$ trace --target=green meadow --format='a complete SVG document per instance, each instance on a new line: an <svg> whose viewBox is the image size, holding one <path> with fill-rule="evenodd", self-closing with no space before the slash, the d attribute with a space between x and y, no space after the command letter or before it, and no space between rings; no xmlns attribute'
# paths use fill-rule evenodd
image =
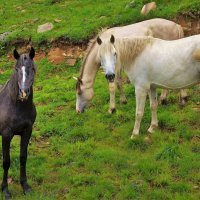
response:
<svg viewBox="0 0 200 200"><path fill-rule="evenodd" d="M9 171L9 188L14 200L24 199L29 200L89 200L102 199L131 200L200 200L200 109L198 109L200 100L199 85L192 87L189 91L189 100L186 106L182 108L178 105L179 91L170 92L167 106L158 106L159 129L150 136L150 140L143 139L148 135L147 130L150 124L151 117L148 98L146 103L145 112L141 126L141 134L136 140L130 140L135 118L135 96L133 86L124 82L125 93L129 103L120 106L119 95L117 91L117 111L112 115L108 113L109 93L107 83L102 73L98 72L94 87L95 96L84 114L76 114L75 109L75 80L71 77L79 75L81 60L77 61L76 65L72 67L65 64L53 65L45 58L37 62L37 72L34 87L34 99L37 109L37 116L30 144L27 165L27 174L29 182L34 191L24 197L19 181L19 148L20 138L16 136L12 142L11 149L11 167ZM156 17L172 18L182 11L197 11L200 7L199 0L190 0L155 1L161 6L156 11L145 17L140 15L141 6L147 1L136 0L135 8L125 8L131 0L103 0L99 1L95 0L9 0L0 2L0 32L12 31L12 33L6 40L1 43L1 50L5 50L14 41L21 38L28 40L30 36L37 50L44 40L49 45L52 40L61 37L74 42L81 42L88 39L102 27L127 24L149 18ZM6 54L0 56L0 68L3 72L0 76L0 84L4 84L13 72L14 61L8 61ZM42 34L36 32L38 25L51 21L55 25L53 30ZM59 23L54 22L55 19L62 19ZM0 167L0 178L4 170ZM15 8L21 6L21 11ZM30 24L23 21L30 20ZM0 146L0 153L2 158L2 151ZM37 17L38 21L33 22Z"/></svg>

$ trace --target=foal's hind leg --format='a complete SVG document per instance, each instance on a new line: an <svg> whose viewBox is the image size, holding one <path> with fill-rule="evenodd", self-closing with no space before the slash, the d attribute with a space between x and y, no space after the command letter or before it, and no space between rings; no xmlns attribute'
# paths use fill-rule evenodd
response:
<svg viewBox="0 0 200 200"><path fill-rule="evenodd" d="M13 136L9 130L5 130L7 131L2 132L2 144L3 160L3 169L4 169L2 185L1 186L3 194L4 192L5 198L6 199L10 199L11 197L11 195L8 189L8 184L7 180L8 176L8 171L10 167L10 144L13 137Z"/></svg>
<svg viewBox="0 0 200 200"><path fill-rule="evenodd" d="M25 194L31 191L31 187L29 186L27 182L26 169L27 154L27 150L28 146L32 131L32 126L29 126L26 130L21 136L20 153L20 182L23 189L24 194Z"/></svg>

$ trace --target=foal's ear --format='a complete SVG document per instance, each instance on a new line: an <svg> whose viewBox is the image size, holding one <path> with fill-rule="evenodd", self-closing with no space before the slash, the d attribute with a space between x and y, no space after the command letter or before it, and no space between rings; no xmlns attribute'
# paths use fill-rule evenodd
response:
<svg viewBox="0 0 200 200"><path fill-rule="evenodd" d="M102 43L102 41L98 35L97 40L97 42L100 46Z"/></svg>
<svg viewBox="0 0 200 200"><path fill-rule="evenodd" d="M30 58L33 59L35 55L35 51L33 47L31 47L29 54Z"/></svg>
<svg viewBox="0 0 200 200"><path fill-rule="evenodd" d="M114 35L111 35L110 41L113 45L115 41L115 39Z"/></svg>
<svg viewBox="0 0 200 200"><path fill-rule="evenodd" d="M14 58L17 60L18 60L20 56L16 49L14 49L13 54Z"/></svg>

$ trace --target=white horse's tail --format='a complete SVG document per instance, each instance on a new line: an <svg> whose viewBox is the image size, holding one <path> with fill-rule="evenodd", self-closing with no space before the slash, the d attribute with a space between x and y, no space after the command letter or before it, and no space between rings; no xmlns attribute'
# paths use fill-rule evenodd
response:
<svg viewBox="0 0 200 200"><path fill-rule="evenodd" d="M196 49L193 53L193 57L196 61L200 62L200 49Z"/></svg>

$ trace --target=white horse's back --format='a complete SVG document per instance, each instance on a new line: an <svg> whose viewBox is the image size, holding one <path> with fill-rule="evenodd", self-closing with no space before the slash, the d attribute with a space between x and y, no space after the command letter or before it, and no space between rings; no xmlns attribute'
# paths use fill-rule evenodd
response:
<svg viewBox="0 0 200 200"><path fill-rule="evenodd" d="M135 62L135 67L132 68L130 73L135 75L132 77L136 77L140 74L146 74L148 79L151 83L161 87L177 89L187 87L198 82L200 77L198 73L200 70L200 64L199 60L194 57L194 53L200 49L200 35L194 36L174 41L166 41L158 39L153 39L153 43L147 46L143 52L138 56ZM200 58L200 56L197 52L195 57Z"/></svg>

